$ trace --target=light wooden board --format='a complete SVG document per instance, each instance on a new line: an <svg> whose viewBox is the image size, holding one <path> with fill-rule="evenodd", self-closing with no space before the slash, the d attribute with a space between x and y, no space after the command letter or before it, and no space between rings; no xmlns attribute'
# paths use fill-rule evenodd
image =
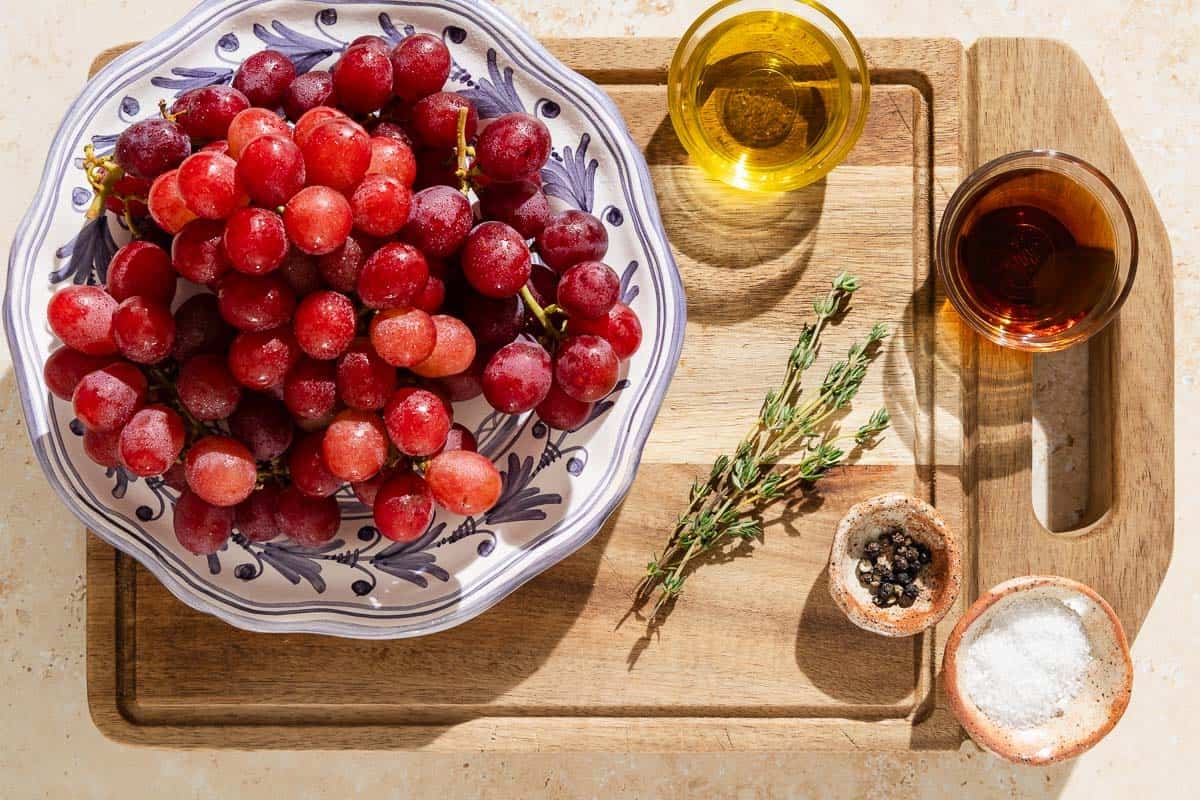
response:
<svg viewBox="0 0 1200 800"><path fill-rule="evenodd" d="M1146 403L1167 403L1153 435L1165 437L1166 458L1134 467L1157 470L1145 496L1158 512L1135 521L1113 508L1122 542L1104 544L1104 534L1062 544L1037 528L1029 501L1028 372L1025 361L1001 358L980 346L946 309L929 261L934 224L965 169L992 149L1023 145L983 137L964 121L995 114L1045 119L1048 98L1028 98L988 77L1012 60L1006 43L981 43L970 56L951 40L867 40L874 87L867 131L846 162L816 186L774 198L738 193L703 179L688 162L666 119L664 81L672 40L581 40L549 41L559 58L602 85L621 107L636 140L644 146L690 302L684 354L629 497L592 543L476 620L432 637L396 642L362 642L310 636L248 634L185 608L133 562L91 537L88 564L88 690L93 717L103 732L122 741L173 746L545 750L954 749L963 737L940 696L936 676L945 634L969 598L934 633L901 642L869 637L844 620L828 598L823 568L833 527L849 505L872 494L896 489L934 501L967 541L970 591L1020 572L1056 569L1079 578L1098 552L1115 584L1092 580L1136 629L1165 570L1171 535L1170 336L1143 342L1122 368L1140 373ZM691 477L739 439L776 376L814 293L842 268L862 275L865 285L849 323L830 335L829 352L841 350L872 321L889 321L896 333L860 394L855 417L885 402L895 419L895 433L860 465L828 479L819 505L771 514L765 544L748 557L695 572L678 609L653 640L634 619L618 627L633 585L681 506ZM1037 79L1061 75L1059 91L1087 100L1091 119L1027 132L1108 166L1086 147L1108 123L1097 91L1068 48L1038 43ZM1154 335L1170 317L1169 253L1144 185L1126 189L1164 267L1145 267L1132 303L1144 302ZM1136 179L1119 138L1094 145ZM1000 88L999 96L973 90L975 72ZM1093 549L1081 558L1059 557L1075 545ZM1138 298L1166 292L1165 309ZM1042 103L1039 114L1021 113L1020 102ZM1114 445L1115 463L1124 468L1127 454Z"/></svg>

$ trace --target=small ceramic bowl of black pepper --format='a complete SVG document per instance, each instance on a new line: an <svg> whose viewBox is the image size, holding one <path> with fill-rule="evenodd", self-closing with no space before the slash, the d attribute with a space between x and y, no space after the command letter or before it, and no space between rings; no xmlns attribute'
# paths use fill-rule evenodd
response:
<svg viewBox="0 0 1200 800"><path fill-rule="evenodd" d="M957 598L962 581L961 547L958 538L934 507L917 498L896 492L871 498L852 507L839 523L831 548L829 563L829 586L832 599L853 623L868 631L891 637L912 636L933 626L947 614Z"/></svg>

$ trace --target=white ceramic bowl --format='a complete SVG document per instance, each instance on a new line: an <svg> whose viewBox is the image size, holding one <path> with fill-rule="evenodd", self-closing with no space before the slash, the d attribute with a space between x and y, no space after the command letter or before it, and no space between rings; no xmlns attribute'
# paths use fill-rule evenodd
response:
<svg viewBox="0 0 1200 800"><path fill-rule="evenodd" d="M63 502L91 531L136 558L184 602L241 627L259 631L312 632L364 638L407 637L446 629L477 615L587 542L626 494L681 349L685 318L684 292L663 231L647 167L614 104L600 89L553 58L513 21L489 3L470 0L359 2L353 0L207 0L167 31L121 56L96 75L68 110L51 146L40 188L12 247L4 312L28 427L38 459ZM253 544L237 535L225 550L205 559L180 548L170 527L174 493L156 479L142 480L96 466L85 457L70 405L50 396L42 376L42 363L56 345L43 311L54 288L73 282L102 282L109 256L128 236L113 218L80 227L91 196L77 161L89 141L102 153L131 121L157 113L157 102L197 86L229 80L242 59L267 46L284 51L301 70L328 66L355 36L374 33L397 41L415 30L440 33L455 59L447 87L470 95L484 118L519 109L538 115L551 129L555 153L541 176L555 206L588 209L604 221L611 240L606 260L622 277L622 297L642 319L644 340L613 395L597 405L596 417L577 433L552 431L532 417L494 414L481 399L456 408L456 419L475 431L481 449L503 471L504 491L497 507L475 519L439 512L426 536L408 545L382 540L365 510L347 491L342 497L344 523L337 539L322 548L305 549L286 542ZM49 525L45 535L66 535L58 525Z"/></svg>

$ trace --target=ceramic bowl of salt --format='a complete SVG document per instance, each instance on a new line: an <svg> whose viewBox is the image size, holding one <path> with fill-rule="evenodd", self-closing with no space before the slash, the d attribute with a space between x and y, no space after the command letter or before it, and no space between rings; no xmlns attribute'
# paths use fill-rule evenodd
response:
<svg viewBox="0 0 1200 800"><path fill-rule="evenodd" d="M1003 582L979 597L957 624L948 640L943 661L944 684L952 711L976 744L1012 762L1041 766L1072 758L1091 748L1115 726L1128 706L1132 684L1132 665L1124 629L1111 606L1090 587L1059 576L1026 576Z"/></svg>

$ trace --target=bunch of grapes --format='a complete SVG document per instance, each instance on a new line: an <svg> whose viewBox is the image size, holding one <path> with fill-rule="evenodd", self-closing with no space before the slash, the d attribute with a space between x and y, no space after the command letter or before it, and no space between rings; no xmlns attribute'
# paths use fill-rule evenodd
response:
<svg viewBox="0 0 1200 800"><path fill-rule="evenodd" d="M593 404L613 390L621 365L641 343L639 318L619 300L619 279L605 262L607 232L593 215L571 210L553 214L539 176L552 148L549 131L539 119L519 112L480 122L469 98L443 90L452 60L440 38L418 33L395 45L372 35L353 41L330 71L298 74L286 55L267 49L244 61L230 85L189 90L159 117L135 122L119 136L112 158L87 161L100 208L124 215L135 239L114 254L104 286L74 285L52 295L48 323L63 344L45 363L45 379L53 394L73 403L87 455L98 464L161 479L179 492L173 527L181 544L196 555L216 552L236 529L251 542L286 537L311 547L333 539L341 519L335 495L346 483L373 512L378 530L395 541L411 541L425 533L437 505L459 514L482 514L501 496L501 477L465 427L454 422L454 403L481 395L502 413L535 412L548 426L571 431L589 420Z"/></svg>

